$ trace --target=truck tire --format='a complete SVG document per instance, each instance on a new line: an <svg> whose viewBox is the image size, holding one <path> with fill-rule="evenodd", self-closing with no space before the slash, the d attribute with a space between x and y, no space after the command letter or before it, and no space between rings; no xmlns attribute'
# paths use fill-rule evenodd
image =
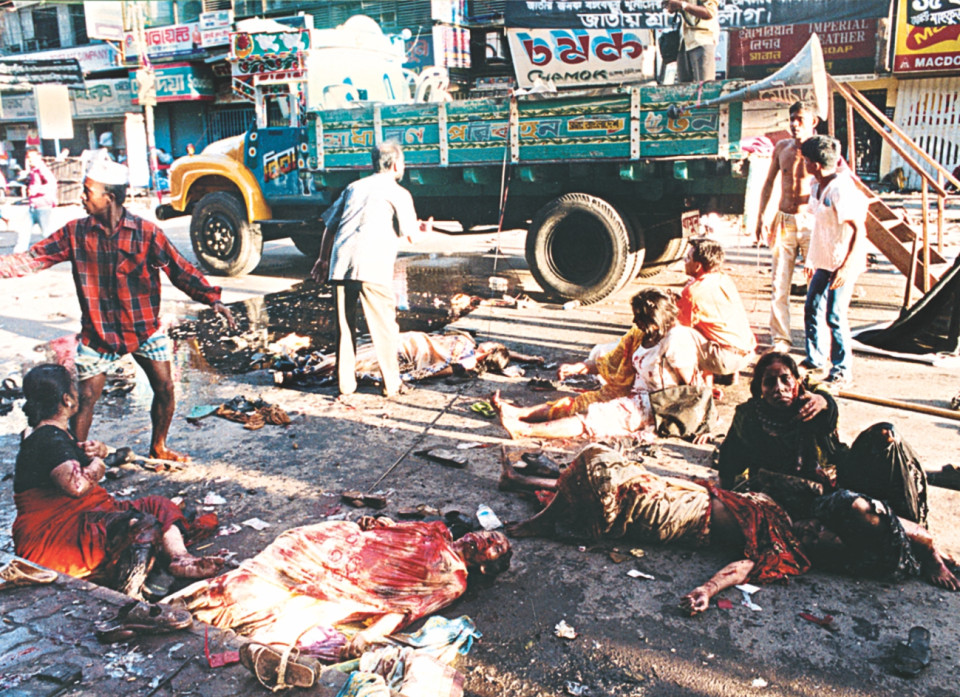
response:
<svg viewBox="0 0 960 697"><path fill-rule="evenodd" d="M260 261L263 242L259 226L248 222L244 205L234 194L218 191L204 195L193 209L190 227L191 242L195 253L202 267L211 274L225 276L240 276L251 272Z"/></svg>
<svg viewBox="0 0 960 697"><path fill-rule="evenodd" d="M644 263L646 255L646 244L644 227L639 213L632 208L626 205L618 204L617 209L620 213L622 218L627 222L631 236L631 248L634 252L634 265L624 285L638 275Z"/></svg>
<svg viewBox="0 0 960 697"><path fill-rule="evenodd" d="M651 227L656 228L659 234L648 240L646 259L643 266L637 274L637 278L650 279L662 272L674 261L680 258L685 251L686 241L682 235L680 217L655 222Z"/></svg>
<svg viewBox="0 0 960 697"><path fill-rule="evenodd" d="M292 241L297 249L308 258L315 261L319 256L322 239L322 235L318 234L297 234L291 236Z"/></svg>
<svg viewBox="0 0 960 697"><path fill-rule="evenodd" d="M631 249L630 228L615 207L601 198L583 193L568 193L548 203L537 212L533 219L526 238L526 258L533 276L547 294L569 300L578 300L584 304L594 303L614 293L628 281L635 270L635 254Z"/></svg>

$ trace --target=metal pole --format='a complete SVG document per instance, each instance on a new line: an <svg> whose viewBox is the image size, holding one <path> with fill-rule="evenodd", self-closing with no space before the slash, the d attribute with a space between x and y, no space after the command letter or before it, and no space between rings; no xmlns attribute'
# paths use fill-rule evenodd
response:
<svg viewBox="0 0 960 697"><path fill-rule="evenodd" d="M148 153L148 163L149 175L148 190L151 196L154 192L158 167L156 152L154 126L154 114L152 100L145 100L144 106L145 125ZM132 2L134 13L135 34L138 48L138 63L142 70L146 71L152 75L153 69L147 54L147 44L145 32L145 22L143 14L143 2Z"/></svg>
<svg viewBox="0 0 960 697"><path fill-rule="evenodd" d="M897 400L893 400L866 395L858 393L854 393L841 390L837 392L836 396L842 398L883 406L930 415L953 420L960 421L960 411L955 411L947 409L909 403Z"/></svg>

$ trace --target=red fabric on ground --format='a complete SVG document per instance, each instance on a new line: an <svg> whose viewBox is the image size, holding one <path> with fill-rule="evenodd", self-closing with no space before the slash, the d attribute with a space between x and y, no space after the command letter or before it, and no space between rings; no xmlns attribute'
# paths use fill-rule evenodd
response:
<svg viewBox="0 0 960 697"><path fill-rule="evenodd" d="M12 527L16 555L62 573L81 578L91 575L105 559L107 547L106 522L101 514L120 513L133 509L154 516L160 523L163 533L179 521L186 522L179 508L168 499L158 496L151 496L131 501L117 501L102 487L96 486L79 498L71 497L57 490L34 488L14 495L18 515Z"/></svg>

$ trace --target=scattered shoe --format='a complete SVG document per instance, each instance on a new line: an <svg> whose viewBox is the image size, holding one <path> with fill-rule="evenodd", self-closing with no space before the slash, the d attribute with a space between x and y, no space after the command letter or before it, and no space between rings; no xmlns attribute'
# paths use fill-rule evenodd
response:
<svg viewBox="0 0 960 697"><path fill-rule="evenodd" d="M131 638L139 634L164 634L189 628L192 624L192 615L187 611L166 605L133 601L121 607L114 617L95 623L95 634L100 642L111 643Z"/></svg>
<svg viewBox="0 0 960 697"><path fill-rule="evenodd" d="M842 374L836 374L828 376L824 381L823 384L829 391L836 391L848 389L853 385L853 380L851 376Z"/></svg>
<svg viewBox="0 0 960 697"><path fill-rule="evenodd" d="M823 366L818 366L813 363L807 359L805 359L799 363L799 367L803 369L809 373L823 372L824 368Z"/></svg>
<svg viewBox="0 0 960 697"><path fill-rule="evenodd" d="M15 558L0 569L0 591L23 586L48 584L57 579L58 573L52 570L41 567L21 558Z"/></svg>
<svg viewBox="0 0 960 697"><path fill-rule="evenodd" d="M908 641L900 644L895 649L891 668L897 674L908 677L915 677L931 662L930 633L925 627L915 626L909 630Z"/></svg>
<svg viewBox="0 0 960 697"><path fill-rule="evenodd" d="M311 688L316 680L316 673L313 667L300 661L298 651L292 646L287 646L280 650L271 646L250 642L241 647L239 652L241 664L251 672L262 685L275 692L290 687Z"/></svg>

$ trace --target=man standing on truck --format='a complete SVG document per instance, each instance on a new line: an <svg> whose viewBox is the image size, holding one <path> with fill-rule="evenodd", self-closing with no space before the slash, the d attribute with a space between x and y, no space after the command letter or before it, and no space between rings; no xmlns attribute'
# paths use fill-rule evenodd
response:
<svg viewBox="0 0 960 697"><path fill-rule="evenodd" d="M175 394L171 373L172 343L159 325L160 294L161 290L159 271L163 270L177 288L224 317L232 330L237 327L230 311L220 301L220 288L212 287L188 261L184 259L156 225L134 215L123 206L128 186L128 168L101 156L87 170L81 200L88 217L73 221L22 253L0 257L0 279L34 273L64 261L71 261L82 314L80 335L75 361L79 383L79 409L72 424L76 440L87 441L95 405L103 390L107 374L125 354L131 353L148 377L154 396L151 408L152 431L150 457L187 462L190 457L167 448L166 439L175 409Z"/></svg>
<svg viewBox="0 0 960 697"><path fill-rule="evenodd" d="M812 218L808 210L808 203L813 176L806 170L800 149L803 141L814 134L818 119L812 107L796 101L789 109L791 138L782 139L775 145L770 166L761 194L756 233L757 244L766 243L772 249L772 290L770 320L771 340L775 351L786 353L791 349L790 318L789 310L792 279L798 257L807 255L811 234ZM778 175L781 179L781 191L778 210L770 228L766 229L763 218Z"/></svg>
<svg viewBox="0 0 960 697"><path fill-rule="evenodd" d="M670 13L679 13L682 19L681 42L677 59L677 83L683 83L711 81L716 79L716 48L719 40L720 28L718 14L718 0L663 0L662 6Z"/></svg>
<svg viewBox="0 0 960 697"><path fill-rule="evenodd" d="M399 184L404 174L404 158L401 146L396 141L387 141L372 149L373 174L350 184L322 217L325 227L319 257L311 273L315 280L334 284L337 319L336 365L340 396L352 394L357 390L356 368L357 302L361 302L383 381L382 392L388 399L405 391L400 376L398 360L398 330L393 282L394 270L400 236L411 242L420 229L411 194Z"/></svg>

